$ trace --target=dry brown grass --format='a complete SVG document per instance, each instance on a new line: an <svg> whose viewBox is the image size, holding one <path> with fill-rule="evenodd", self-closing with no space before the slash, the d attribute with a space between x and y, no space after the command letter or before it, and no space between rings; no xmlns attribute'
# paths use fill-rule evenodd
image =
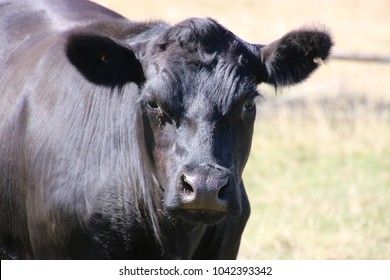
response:
<svg viewBox="0 0 390 280"><path fill-rule="evenodd" d="M261 112L256 127L252 152L244 175L253 210L243 238L240 254L240 258L247 259L390 259L390 181L390 124L389 120L371 115L357 119L344 118L336 120L323 113L323 109L314 104L310 104L309 114L305 111L291 113L290 108L277 108L278 113Z"/></svg>

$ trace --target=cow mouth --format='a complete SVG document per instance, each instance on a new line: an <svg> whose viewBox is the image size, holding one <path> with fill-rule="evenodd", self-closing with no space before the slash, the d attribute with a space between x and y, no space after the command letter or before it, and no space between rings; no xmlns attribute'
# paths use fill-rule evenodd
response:
<svg viewBox="0 0 390 280"><path fill-rule="evenodd" d="M186 221L192 223L201 223L205 224L210 225L216 224L220 222L225 218L227 213L226 212L212 211L207 210L191 209L181 209L177 210L178 217L179 216Z"/></svg>

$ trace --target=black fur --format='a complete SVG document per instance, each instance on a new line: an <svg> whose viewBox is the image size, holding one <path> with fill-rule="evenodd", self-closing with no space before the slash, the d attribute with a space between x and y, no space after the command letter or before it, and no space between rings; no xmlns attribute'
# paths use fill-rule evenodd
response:
<svg viewBox="0 0 390 280"><path fill-rule="evenodd" d="M67 40L66 53L71 63L75 65L78 70L91 82L100 85L111 85L122 86L126 83L130 82L134 82L140 85L145 81L141 65L131 50L107 37L87 33L85 34L81 33L72 33Z"/></svg>
<svg viewBox="0 0 390 280"><path fill-rule="evenodd" d="M330 53L331 48L333 44L332 40L328 32L322 30L310 29L306 28L295 31L289 32L280 39L262 48L262 56L268 77L263 78L264 82L272 84L275 86L284 86L294 84L305 80L319 65L319 61L327 59Z"/></svg>

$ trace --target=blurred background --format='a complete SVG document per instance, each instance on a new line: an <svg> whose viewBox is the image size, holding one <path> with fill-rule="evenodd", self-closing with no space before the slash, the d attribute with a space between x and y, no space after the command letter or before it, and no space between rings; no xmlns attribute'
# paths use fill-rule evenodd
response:
<svg viewBox="0 0 390 280"><path fill-rule="evenodd" d="M278 90L262 85L258 89L266 98L258 103L258 118L256 122L252 151L244 176L252 207L252 213L242 239L239 259L390 259L390 14L390 1L386 0L294 0L267 0L199 0L195 1L175 0L154 1L150 0L97 0L95 1L118 12L132 20L143 21L158 19L174 24L188 17L212 17L243 39L251 43L268 43L301 26L325 26L333 35L335 45L333 56L307 81L297 86ZM353 59L341 60L347 56Z"/></svg>

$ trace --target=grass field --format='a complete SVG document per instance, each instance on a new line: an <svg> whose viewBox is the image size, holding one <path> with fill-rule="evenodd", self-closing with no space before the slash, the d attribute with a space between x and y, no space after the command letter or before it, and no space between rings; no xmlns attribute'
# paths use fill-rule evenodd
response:
<svg viewBox="0 0 390 280"><path fill-rule="evenodd" d="M380 122L376 119L349 122L329 120L318 114L318 119L307 120L307 115L280 115L266 116L257 123L252 153L245 173L246 183L253 211L243 239L239 258L246 259L390 259L390 253L390 123L386 121ZM372 134L367 136L367 130Z"/></svg>
<svg viewBox="0 0 390 280"><path fill-rule="evenodd" d="M273 89L265 86L259 86L266 98L259 106L252 151L244 176L252 207L252 214L244 234L239 259L390 259L390 64L347 62L329 60L312 78L299 86L281 90L276 95ZM211 16L249 42L264 43L272 41L292 29L305 25L325 25L333 34L337 50L346 51L390 55L390 2L386 0L350 0L340 1L332 0L312 1L306 0L288 1L284 0L268 1L243 0L235 1L211 0L185 1L178 0L156 1L110 1L98 0L103 4L135 20L163 19L173 24L185 18L195 16Z"/></svg>

